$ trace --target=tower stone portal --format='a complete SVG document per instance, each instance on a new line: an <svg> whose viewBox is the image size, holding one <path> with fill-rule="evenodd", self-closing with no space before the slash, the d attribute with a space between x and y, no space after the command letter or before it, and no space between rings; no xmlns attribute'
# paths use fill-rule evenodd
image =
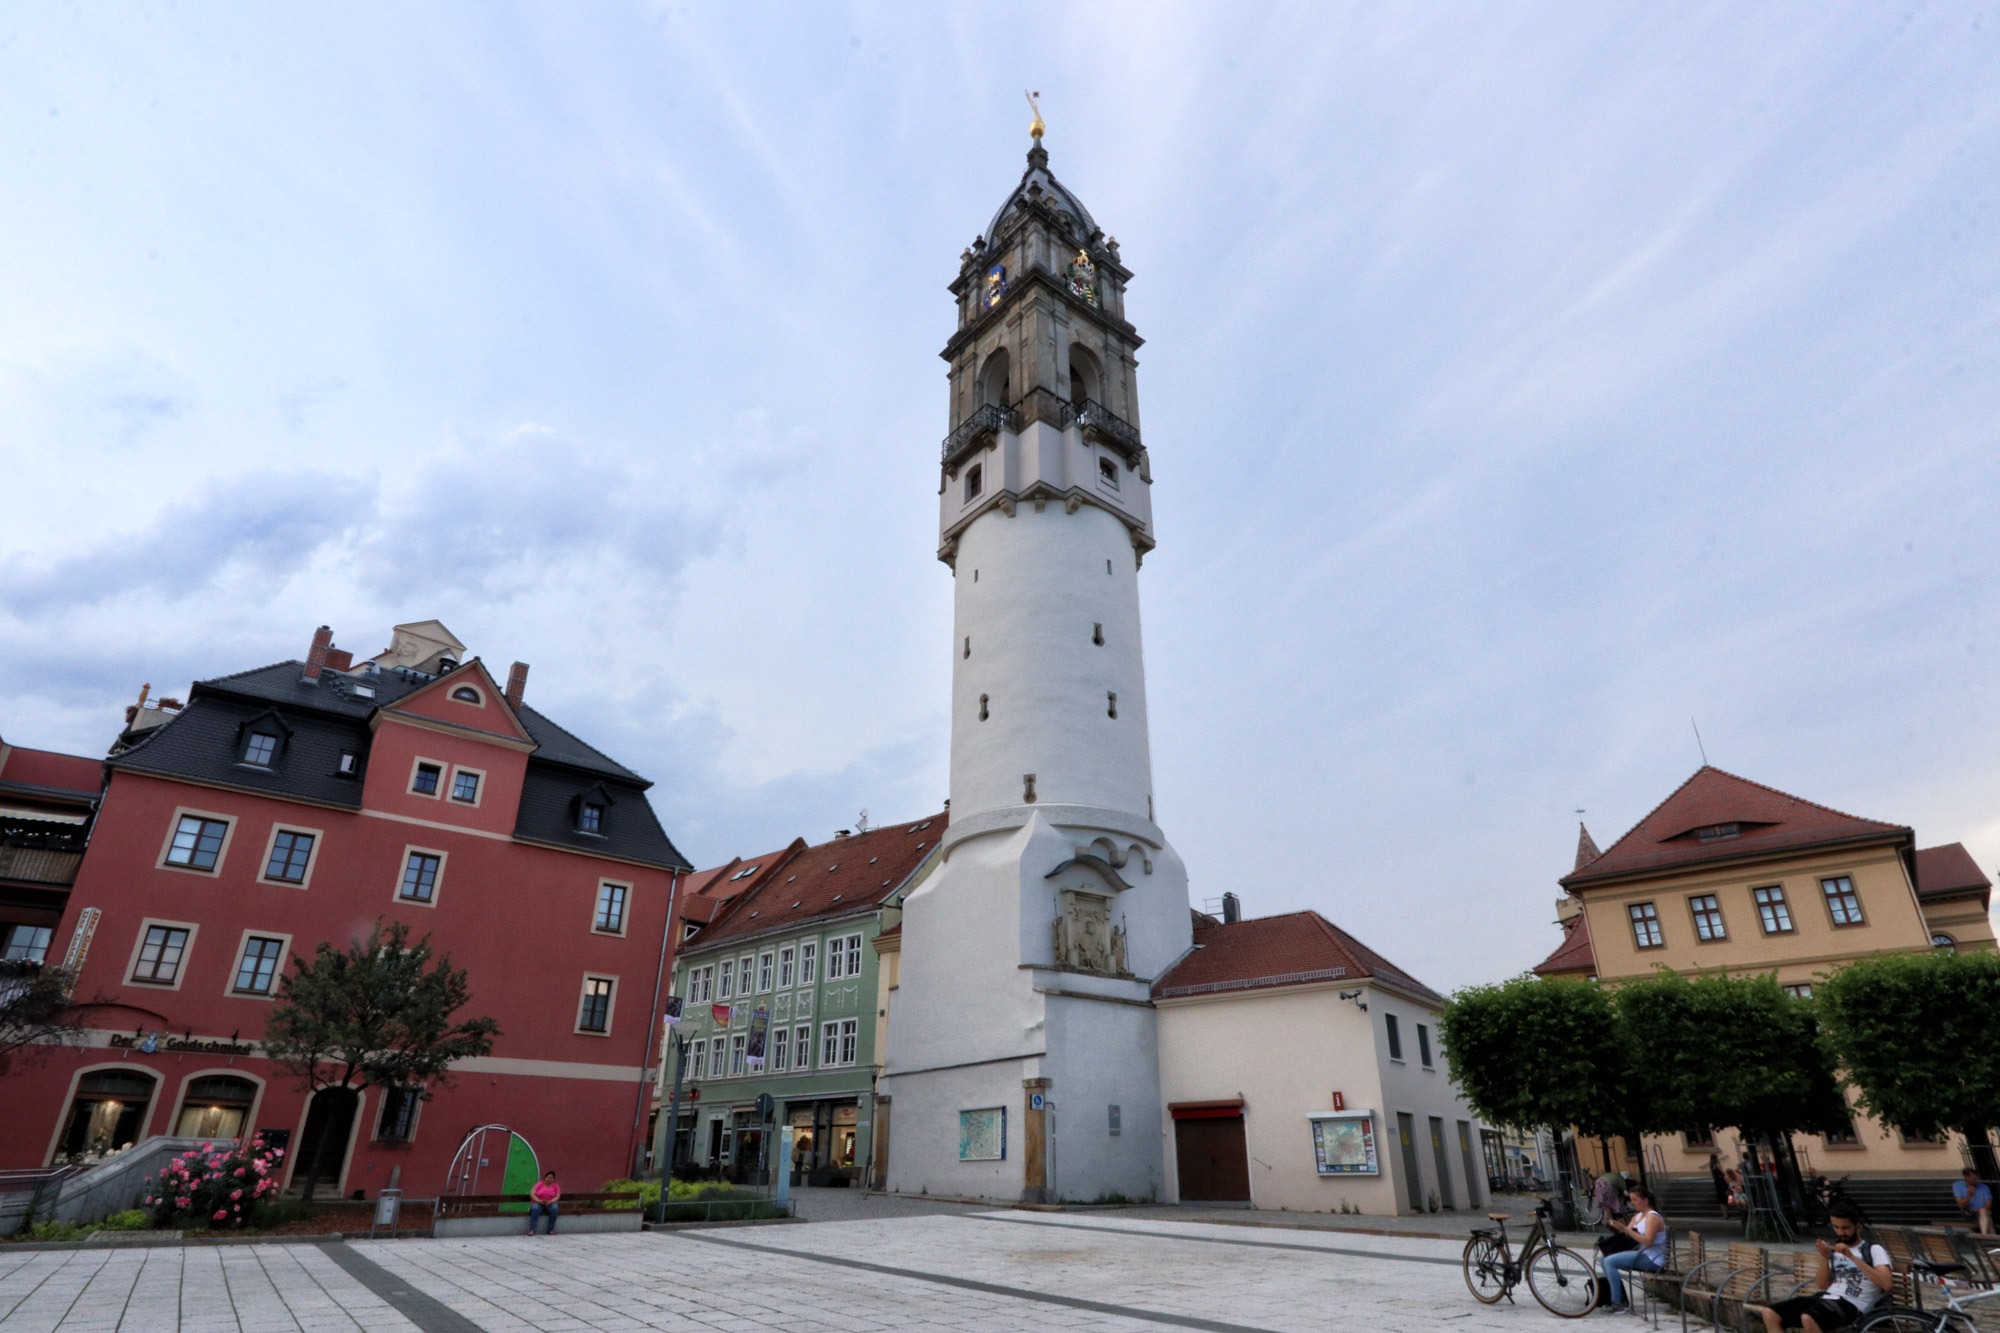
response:
<svg viewBox="0 0 2000 1333"><path fill-rule="evenodd" d="M941 354L950 366L950 427L941 455L939 556L955 577L951 815L941 867L905 901L903 955L881 1091L894 1109L891 1189L1034 1200L1160 1196L1165 1146L1150 982L1191 946L1185 869L1154 820L1137 576L1153 538L1150 465L1138 426L1134 355L1142 340L1123 314L1128 269L1080 201L1051 175L1038 133L1023 178L963 258L957 281L958 327Z"/></svg>

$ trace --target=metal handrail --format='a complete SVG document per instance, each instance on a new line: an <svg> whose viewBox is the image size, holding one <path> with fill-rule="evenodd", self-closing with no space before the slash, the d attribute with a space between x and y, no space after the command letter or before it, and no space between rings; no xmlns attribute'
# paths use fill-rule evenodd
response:
<svg viewBox="0 0 2000 1333"><path fill-rule="evenodd" d="M986 436L997 435L1002 429L1011 430L1016 429L1014 411L995 404L986 404L975 410L960 425L944 438L941 457L944 464L949 465L957 455L967 451Z"/></svg>
<svg viewBox="0 0 2000 1333"><path fill-rule="evenodd" d="M1070 420L1082 430L1087 438L1095 438L1111 444L1135 458L1143 448L1139 429L1118 416L1096 400L1088 399L1070 406Z"/></svg>

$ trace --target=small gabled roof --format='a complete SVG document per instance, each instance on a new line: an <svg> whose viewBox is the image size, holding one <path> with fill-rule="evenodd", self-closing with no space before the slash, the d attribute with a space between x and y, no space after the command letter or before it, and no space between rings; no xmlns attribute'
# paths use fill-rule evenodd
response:
<svg viewBox="0 0 2000 1333"><path fill-rule="evenodd" d="M1198 917L1193 932L1194 949L1154 982L1154 998L1263 989L1328 981L1377 980L1423 1000L1443 1004L1444 998L1312 910L1226 923Z"/></svg>
<svg viewBox="0 0 2000 1333"><path fill-rule="evenodd" d="M1596 967L1586 913L1580 911L1564 924L1564 940L1550 956L1532 969L1536 974L1544 976L1565 975L1595 975Z"/></svg>
<svg viewBox="0 0 2000 1333"><path fill-rule="evenodd" d="M1953 843L1920 850L1915 852L1916 886L1920 897L1954 896L1962 894L1979 894L1984 901L1990 890L1991 882L1978 866L1962 843Z"/></svg>
<svg viewBox="0 0 2000 1333"><path fill-rule="evenodd" d="M689 950L822 919L838 918L873 909L909 879L938 848L947 822L942 812L922 819L880 827L814 846L799 848L782 866L763 870L751 880L755 887L737 896L696 939L688 943Z"/></svg>
<svg viewBox="0 0 2000 1333"><path fill-rule="evenodd" d="M1703 766L1606 851L1559 881L1567 889L1630 874L1871 838L1899 837L1907 841L1913 835L1908 827L1862 818L1823 806L1710 766Z"/></svg>

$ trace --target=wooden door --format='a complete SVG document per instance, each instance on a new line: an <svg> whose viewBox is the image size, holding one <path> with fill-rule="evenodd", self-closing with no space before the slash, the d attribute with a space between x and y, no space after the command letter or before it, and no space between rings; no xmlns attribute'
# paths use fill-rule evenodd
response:
<svg viewBox="0 0 2000 1333"><path fill-rule="evenodd" d="M1177 1119L1175 1125L1180 1199L1187 1202L1208 1201L1248 1202L1250 1198L1248 1159L1243 1117L1239 1115Z"/></svg>

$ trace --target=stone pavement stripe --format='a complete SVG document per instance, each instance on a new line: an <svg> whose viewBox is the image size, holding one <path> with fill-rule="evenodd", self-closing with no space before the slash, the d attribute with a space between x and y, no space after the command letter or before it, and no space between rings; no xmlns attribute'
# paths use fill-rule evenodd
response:
<svg viewBox="0 0 2000 1333"><path fill-rule="evenodd" d="M928 1272L874 1264L862 1261L728 1239L691 1230L680 1233L682 1239L772 1254L834 1266L850 1268L1072 1309L1218 1333L1272 1333L1272 1330L1093 1301Z"/></svg>
<svg viewBox="0 0 2000 1333"><path fill-rule="evenodd" d="M321 1252L373 1293L383 1299L424 1333L485 1333L479 1325L428 1294L419 1290L407 1280L396 1276L342 1242L321 1246Z"/></svg>
<svg viewBox="0 0 2000 1333"><path fill-rule="evenodd" d="M1181 1241L1288 1250L1416 1263L1436 1264L1456 1268L1462 1267L1462 1258L1408 1255L1385 1251L1362 1250L1338 1247L1177 1234L1172 1232L1113 1227L1083 1223L1047 1222L988 1214L966 1214L965 1219L1067 1230L1107 1232L1120 1235L1150 1237Z"/></svg>

